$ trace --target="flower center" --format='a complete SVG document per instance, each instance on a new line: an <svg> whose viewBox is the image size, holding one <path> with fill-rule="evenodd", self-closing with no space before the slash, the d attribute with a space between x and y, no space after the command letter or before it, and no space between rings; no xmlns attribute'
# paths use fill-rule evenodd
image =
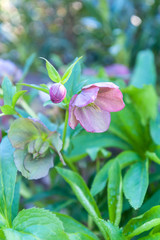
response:
<svg viewBox="0 0 160 240"><path fill-rule="evenodd" d="M93 107L97 112L101 112L101 110L95 103L91 103L86 106Z"/></svg>

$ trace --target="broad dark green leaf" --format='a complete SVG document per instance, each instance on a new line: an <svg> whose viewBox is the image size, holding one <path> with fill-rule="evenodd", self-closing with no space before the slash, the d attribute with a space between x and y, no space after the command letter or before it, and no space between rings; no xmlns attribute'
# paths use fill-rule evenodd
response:
<svg viewBox="0 0 160 240"><path fill-rule="evenodd" d="M127 150L131 148L131 146L124 141L119 138L120 137L114 136L114 135L107 132L101 133L89 133L85 131L83 131L78 134L78 135L72 137L71 140L70 144L72 145L72 150L65 154L65 156L68 160L72 162L77 161L82 158L88 155L87 152L94 147L98 148L98 149L110 147L114 147L119 148L125 150Z"/></svg>
<svg viewBox="0 0 160 240"><path fill-rule="evenodd" d="M32 209L22 210L13 221L12 228L4 229L4 232L7 240L37 240L65 240L69 240L67 234L65 234L62 223L55 215L48 211L43 209L33 208Z"/></svg>
<svg viewBox="0 0 160 240"><path fill-rule="evenodd" d="M0 145L0 225L2 225L3 216L8 222L8 224L11 224L12 214L12 205L14 197L15 186L16 178L17 171L13 160L13 152L14 150L11 145L7 137L5 137L2 141Z"/></svg>
<svg viewBox="0 0 160 240"><path fill-rule="evenodd" d="M126 104L125 108L122 110L118 112L111 113L111 118L112 120L109 128L110 132L117 136L132 146L131 151L132 149L135 151L143 155L146 150L147 150L149 145L151 141L150 137L148 133L148 128L142 125L140 116L136 110L133 104Z"/></svg>
<svg viewBox="0 0 160 240"><path fill-rule="evenodd" d="M125 196L129 201L129 202L134 209L136 209L140 208L144 200L145 195L147 190L149 181L148 176L148 161L146 160L144 161L140 161L131 166L129 170L127 172L124 177L123 185L123 189Z"/></svg>
<svg viewBox="0 0 160 240"><path fill-rule="evenodd" d="M112 164L109 170L108 189L108 203L109 217L110 221L116 225L117 227L119 224L121 219L122 209L123 196L122 195L122 179L120 166L118 162L118 161L115 160Z"/></svg>
<svg viewBox="0 0 160 240"><path fill-rule="evenodd" d="M126 225L123 231L126 236L130 239L135 236L140 234L151 229L156 226L160 225L160 206L158 206L151 208L151 209L142 215L139 216L130 220Z"/></svg>
<svg viewBox="0 0 160 240"><path fill-rule="evenodd" d="M154 60L154 56L151 50L144 50L139 52L136 61L136 65L133 73L131 79L131 85L134 85L135 87L142 88L144 84L145 85L149 85L152 84L154 87L156 83L156 78L157 78L156 74L156 70Z"/></svg>
<svg viewBox="0 0 160 240"><path fill-rule="evenodd" d="M3 97L5 106L6 105L12 105L12 100L14 93L15 95L16 89L12 84L8 77L5 77L2 83Z"/></svg>
<svg viewBox="0 0 160 240"><path fill-rule="evenodd" d="M59 74L52 64L46 59L42 57L40 58L46 61L46 66L49 78L53 81L58 83L59 82L61 81L61 78Z"/></svg>
<svg viewBox="0 0 160 240"><path fill-rule="evenodd" d="M140 115L142 120L142 123L146 124L150 119L155 119L157 114L158 101L158 97L156 93L155 88L151 85L144 85L143 88L140 89L130 85L130 86L123 90L129 95L129 96L137 111ZM151 97L148 97L149 96Z"/></svg>
<svg viewBox="0 0 160 240"><path fill-rule="evenodd" d="M120 165L120 166L122 169L126 167L131 164L140 160L140 158L138 154L132 151L125 151L121 153L116 157L116 159L113 159L108 162L103 166L94 179L93 184L92 182L91 192L93 196L97 194L101 191L103 190L106 185L108 178L108 172L114 160L115 161L117 159Z"/></svg>
<svg viewBox="0 0 160 240"><path fill-rule="evenodd" d="M80 223L69 216L63 214L57 213L53 213L59 218L63 224L65 232L68 233L81 233L86 234L92 238L90 239L93 239L98 240L98 239L95 234L90 231L90 230Z"/></svg>

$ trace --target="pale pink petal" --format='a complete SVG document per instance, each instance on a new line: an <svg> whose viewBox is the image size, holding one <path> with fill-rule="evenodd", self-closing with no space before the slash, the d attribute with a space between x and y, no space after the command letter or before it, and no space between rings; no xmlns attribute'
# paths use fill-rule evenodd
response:
<svg viewBox="0 0 160 240"><path fill-rule="evenodd" d="M109 128L110 122L110 114L109 112L94 108L93 106L85 106L87 107L79 108L75 108L74 113L76 117L76 118L84 129L89 132L104 132Z"/></svg>
<svg viewBox="0 0 160 240"><path fill-rule="evenodd" d="M104 89L100 90L96 99L94 103L103 110L110 112L114 112L119 111L123 109L125 105L123 101L123 96L120 90L118 89L113 88L111 89Z"/></svg>
<svg viewBox="0 0 160 240"><path fill-rule="evenodd" d="M77 125L79 123L74 115L74 110L75 108L74 103L73 105L75 98L76 100L77 95L77 94L73 96L69 104L69 123L68 121L69 126L73 129L75 129L75 128Z"/></svg>
<svg viewBox="0 0 160 240"><path fill-rule="evenodd" d="M85 89L87 89L94 86L100 88L117 88L115 89L119 88L117 85L111 82L98 82L100 83L89 84L91 85L84 86L82 90Z"/></svg>
<svg viewBox="0 0 160 240"><path fill-rule="evenodd" d="M86 89L82 89L81 93L77 95L76 99L74 101L73 105L79 107L83 107L89 104L89 103L93 103L95 100L97 96L99 89L99 88L95 86L91 86L91 87Z"/></svg>

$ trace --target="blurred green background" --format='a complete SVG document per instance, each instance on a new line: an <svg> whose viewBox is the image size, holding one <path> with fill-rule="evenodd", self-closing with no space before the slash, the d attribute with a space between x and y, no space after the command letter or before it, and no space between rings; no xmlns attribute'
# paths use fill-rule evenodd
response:
<svg viewBox="0 0 160 240"><path fill-rule="evenodd" d="M4 59L9 59L23 67L26 60L34 51L38 57L42 56L50 60L57 67L61 67L61 61L65 64L73 60L77 56L85 56L84 61L86 66L97 65L105 66L114 63L120 63L132 68L134 65L136 56L139 51L145 49L150 49L154 52L156 60L157 70L160 69L160 4L159 0L86 0L82 1L62 0L6 0L0 2L0 56ZM40 60L34 62L32 67L35 71L42 64Z"/></svg>

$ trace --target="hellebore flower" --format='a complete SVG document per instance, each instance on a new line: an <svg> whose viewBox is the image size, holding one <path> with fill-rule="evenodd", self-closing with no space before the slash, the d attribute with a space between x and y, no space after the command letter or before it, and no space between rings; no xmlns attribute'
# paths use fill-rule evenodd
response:
<svg viewBox="0 0 160 240"><path fill-rule="evenodd" d="M73 129L77 126L78 122L86 131L91 132L102 132L106 131L109 127L111 118L110 113L110 112L114 112L119 111L123 109L125 105L123 101L123 96L118 86L110 82L100 82L83 87L81 92L80 93L73 96L70 102L69 107L69 126Z"/></svg>
<svg viewBox="0 0 160 240"><path fill-rule="evenodd" d="M50 88L49 92L51 101L54 103L58 103L62 102L66 95L66 88L60 83L56 83L54 84L50 87Z"/></svg>
<svg viewBox="0 0 160 240"><path fill-rule="evenodd" d="M127 66L120 64L111 64L113 65L109 65L105 67L105 69L109 77L119 77L125 79L123 80L128 80L130 75L130 72Z"/></svg>
<svg viewBox="0 0 160 240"><path fill-rule="evenodd" d="M16 82L20 80L22 76L22 72L14 63L9 60L0 59L0 81L2 81L5 76L7 76L14 82Z"/></svg>
<svg viewBox="0 0 160 240"><path fill-rule="evenodd" d="M38 179L43 177L47 175L49 170L53 166L54 156L56 152L59 156L61 161L64 163L60 151L62 148L62 142L60 138L59 133L50 131L47 128L44 124L37 120L24 118L17 119L11 124L8 135L10 141L12 145L15 149L14 154L14 161L17 168L22 174L25 177L29 179Z"/></svg>

